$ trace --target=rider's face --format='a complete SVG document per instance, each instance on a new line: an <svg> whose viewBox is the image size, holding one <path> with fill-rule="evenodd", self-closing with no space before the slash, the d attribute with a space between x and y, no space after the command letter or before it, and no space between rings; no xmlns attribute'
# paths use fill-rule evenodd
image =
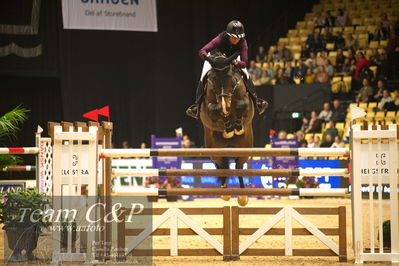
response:
<svg viewBox="0 0 399 266"><path fill-rule="evenodd" d="M231 44L236 45L240 40L240 38L231 37L230 35L229 39L231 43Z"/></svg>

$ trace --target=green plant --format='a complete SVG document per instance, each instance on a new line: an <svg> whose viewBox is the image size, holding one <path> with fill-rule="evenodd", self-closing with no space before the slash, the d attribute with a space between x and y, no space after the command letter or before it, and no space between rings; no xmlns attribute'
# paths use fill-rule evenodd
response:
<svg viewBox="0 0 399 266"><path fill-rule="evenodd" d="M181 182L179 178L172 176L168 176L164 181L162 185L161 184L161 188L168 189L172 188L176 188L181 187Z"/></svg>
<svg viewBox="0 0 399 266"><path fill-rule="evenodd" d="M72 232L72 240L73 242L76 241L77 237L77 231L76 233L77 228L77 224L75 220L71 221L66 220L61 222L61 242L66 245L66 244L68 240L68 236L69 232Z"/></svg>
<svg viewBox="0 0 399 266"><path fill-rule="evenodd" d="M383 238L384 242L391 242L391 225L390 220L387 220L383 222Z"/></svg>
<svg viewBox="0 0 399 266"><path fill-rule="evenodd" d="M49 197L44 194L39 193L35 190L19 190L15 192L9 192L2 196L0 203L0 222L5 224L3 229L14 227L24 227L35 226L39 228L48 226L50 222L43 218L47 209L49 208L50 202Z"/></svg>
<svg viewBox="0 0 399 266"><path fill-rule="evenodd" d="M21 125L27 118L27 113L30 111L18 105L17 107L10 111L0 117L0 141L3 141L5 139L12 140L16 140L16 134L19 130ZM19 157L14 155L6 154L2 154L0 157L0 168L3 168L7 166L20 164L23 160Z"/></svg>
<svg viewBox="0 0 399 266"><path fill-rule="evenodd" d="M319 183L315 180L315 177L304 176L296 181L296 186L299 188L317 188L319 187Z"/></svg>

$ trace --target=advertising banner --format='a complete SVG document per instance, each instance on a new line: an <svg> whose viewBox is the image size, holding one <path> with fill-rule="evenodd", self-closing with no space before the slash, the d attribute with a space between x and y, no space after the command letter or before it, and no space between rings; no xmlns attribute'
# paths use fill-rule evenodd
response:
<svg viewBox="0 0 399 266"><path fill-rule="evenodd" d="M62 4L63 24L65 29L107 30L138 31L157 32L156 0L62 0Z"/></svg>

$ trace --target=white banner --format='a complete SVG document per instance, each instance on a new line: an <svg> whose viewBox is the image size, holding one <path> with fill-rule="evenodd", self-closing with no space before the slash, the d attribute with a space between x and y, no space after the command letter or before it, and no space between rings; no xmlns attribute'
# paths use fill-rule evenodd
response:
<svg viewBox="0 0 399 266"><path fill-rule="evenodd" d="M157 32L156 0L62 0L63 25L65 29L76 29L99 30L113 30L136 31L142 31Z"/></svg>

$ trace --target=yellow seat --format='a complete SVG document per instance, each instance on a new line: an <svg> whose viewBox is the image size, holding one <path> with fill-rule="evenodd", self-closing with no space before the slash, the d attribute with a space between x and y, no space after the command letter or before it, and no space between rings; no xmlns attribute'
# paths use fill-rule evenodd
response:
<svg viewBox="0 0 399 266"><path fill-rule="evenodd" d="M387 47L388 43L388 40L381 40L379 43L379 48L383 48Z"/></svg>
<svg viewBox="0 0 399 266"><path fill-rule="evenodd" d="M351 76L345 76L343 77L343 81L345 84L345 92L347 93L352 90L351 89L352 78Z"/></svg>
<svg viewBox="0 0 399 266"><path fill-rule="evenodd" d="M395 118L396 116L396 112L394 111L389 111L386 113L386 117L389 118Z"/></svg>
<svg viewBox="0 0 399 266"><path fill-rule="evenodd" d="M373 73L374 77L378 76L377 75L377 66L370 66L369 68Z"/></svg>
<svg viewBox="0 0 399 266"><path fill-rule="evenodd" d="M385 112L383 111L378 111L377 113L376 111L375 119L381 119L385 117Z"/></svg>
<svg viewBox="0 0 399 266"><path fill-rule="evenodd" d="M368 109L367 108L367 103L359 103L359 106L358 107L363 109L364 110Z"/></svg>
<svg viewBox="0 0 399 266"><path fill-rule="evenodd" d="M330 51L334 50L335 46L335 43L327 43L326 45L326 49Z"/></svg>
<svg viewBox="0 0 399 266"><path fill-rule="evenodd" d="M368 104L368 108L373 108L377 107L377 102L369 102Z"/></svg>
<svg viewBox="0 0 399 266"><path fill-rule="evenodd" d="M369 48L378 48L379 44L379 42L377 41L371 41L369 44Z"/></svg>
<svg viewBox="0 0 399 266"><path fill-rule="evenodd" d="M296 25L296 28L299 29L305 29L306 27L306 22L304 21L298 21Z"/></svg>
<svg viewBox="0 0 399 266"><path fill-rule="evenodd" d="M344 128L345 123L343 122L337 122L335 125L336 128L338 129L342 129L342 131L345 127Z"/></svg>
<svg viewBox="0 0 399 266"><path fill-rule="evenodd" d="M354 27L350 26L349 27L345 27L344 29L344 33L346 34L349 33L353 33L354 31Z"/></svg>
<svg viewBox="0 0 399 266"><path fill-rule="evenodd" d="M366 119L371 119L375 117L375 113L373 112L369 112L368 114L367 112Z"/></svg>
<svg viewBox="0 0 399 266"><path fill-rule="evenodd" d="M338 92L342 91L342 86L346 86L345 85L342 80L342 77L340 76L336 76L332 78L331 85L331 92L334 93L340 93Z"/></svg>

